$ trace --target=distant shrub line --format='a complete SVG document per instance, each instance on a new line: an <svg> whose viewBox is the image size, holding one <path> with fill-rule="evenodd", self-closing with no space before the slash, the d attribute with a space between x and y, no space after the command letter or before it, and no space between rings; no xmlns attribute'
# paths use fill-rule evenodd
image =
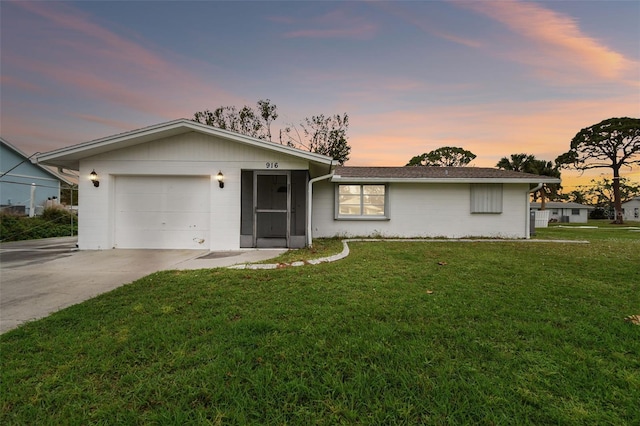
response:
<svg viewBox="0 0 640 426"><path fill-rule="evenodd" d="M5 213L0 213L0 241L4 242L46 238L67 236L71 236L72 232L71 224L73 218L73 235L77 235L78 228L76 215L66 210L59 208L48 208L44 210L42 215L33 218Z"/></svg>

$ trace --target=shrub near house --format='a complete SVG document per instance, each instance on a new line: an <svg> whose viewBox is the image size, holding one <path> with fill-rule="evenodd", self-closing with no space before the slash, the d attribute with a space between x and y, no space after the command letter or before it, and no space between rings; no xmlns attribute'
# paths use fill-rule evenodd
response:
<svg viewBox="0 0 640 426"><path fill-rule="evenodd" d="M77 218L75 214L61 208L46 208L41 216L31 218L27 217L4 213L0 213L0 241L4 242L35 239L77 235Z"/></svg>

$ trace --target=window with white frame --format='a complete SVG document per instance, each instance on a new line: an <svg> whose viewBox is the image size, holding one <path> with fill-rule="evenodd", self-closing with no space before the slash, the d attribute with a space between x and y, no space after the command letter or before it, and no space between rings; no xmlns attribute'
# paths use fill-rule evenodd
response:
<svg viewBox="0 0 640 426"><path fill-rule="evenodd" d="M337 186L337 218L365 218L369 219L382 218L386 218L386 191L386 185L382 184L371 185L369 184L342 184Z"/></svg>
<svg viewBox="0 0 640 426"><path fill-rule="evenodd" d="M503 205L503 188L502 184L470 184L471 202L471 213L478 214L497 214L502 213Z"/></svg>
<svg viewBox="0 0 640 426"><path fill-rule="evenodd" d="M574 215L580 215L580 209L571 209L571 214Z"/></svg>

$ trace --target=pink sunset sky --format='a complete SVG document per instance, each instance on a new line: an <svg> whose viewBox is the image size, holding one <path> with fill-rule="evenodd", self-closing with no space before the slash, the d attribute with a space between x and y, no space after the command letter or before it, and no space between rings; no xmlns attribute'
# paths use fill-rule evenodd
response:
<svg viewBox="0 0 640 426"><path fill-rule="evenodd" d="M308 115L346 113L350 116L349 142L352 147L349 166L403 166L414 156L443 146L460 146L478 155L471 165L493 168L500 158L521 151L549 161L568 150L571 139L580 129L611 117L640 117L640 1L601 1L541 2L477 1L347 2L188 2L184 1L90 2L0 2L1 54L0 135L30 155L178 118L193 118L193 112L225 105L254 106L258 99L269 99L279 108L275 128L297 123ZM578 172L562 171L565 191L594 177L611 175L610 169L599 169L578 179ZM640 184L640 170L623 170L622 175Z"/></svg>

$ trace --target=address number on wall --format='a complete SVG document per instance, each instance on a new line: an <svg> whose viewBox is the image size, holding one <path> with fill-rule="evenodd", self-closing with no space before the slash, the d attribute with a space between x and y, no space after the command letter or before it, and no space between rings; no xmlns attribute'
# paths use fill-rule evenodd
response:
<svg viewBox="0 0 640 426"><path fill-rule="evenodd" d="M266 168L269 169L277 169L279 167L278 162L266 162Z"/></svg>

